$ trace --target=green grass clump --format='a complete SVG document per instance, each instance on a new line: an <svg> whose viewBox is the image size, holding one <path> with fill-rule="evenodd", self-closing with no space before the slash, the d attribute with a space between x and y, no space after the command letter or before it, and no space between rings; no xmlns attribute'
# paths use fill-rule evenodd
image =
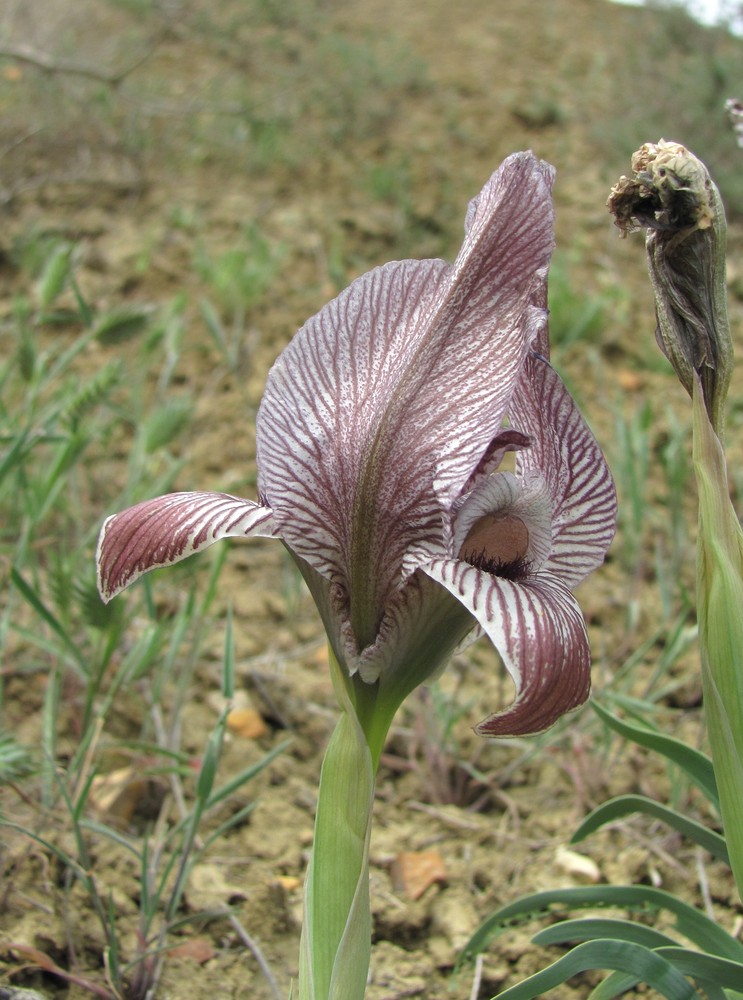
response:
<svg viewBox="0 0 743 1000"><path fill-rule="evenodd" d="M0 821L7 831L26 839L58 866L66 900L74 883L81 885L101 930L105 970L88 972L36 952L32 961L102 998L136 1000L154 994L175 928L210 915L184 914L183 897L190 872L217 838L245 820L255 802L224 808L283 748L282 744L226 780L219 778L219 763L234 686L234 655L228 622L221 691L224 707L195 765L181 747L179 718L196 672L226 549L186 578L180 599L163 609L156 605L147 582L132 600L104 605L98 596L94 572L95 541L103 514L172 488L179 466L178 447L191 419L195 401L172 391L185 303L179 299L158 310L146 304L99 311L85 298L75 277L77 247L64 241L29 238L15 255L19 293L0 333L13 347L0 370L0 567L7 572L6 600L0 613ZM94 802L96 787L123 762L157 791L155 813L123 824L102 817ZM96 862L106 840L135 862L138 914L127 944L122 916L113 905L108 872ZM5 886L5 901L13 894L13 874ZM226 907L218 915L239 925ZM124 448L130 456L127 464L116 458Z"/></svg>

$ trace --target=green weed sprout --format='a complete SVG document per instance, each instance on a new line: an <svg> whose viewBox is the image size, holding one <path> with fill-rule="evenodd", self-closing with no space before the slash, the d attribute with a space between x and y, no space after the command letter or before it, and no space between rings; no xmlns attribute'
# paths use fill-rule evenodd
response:
<svg viewBox="0 0 743 1000"><path fill-rule="evenodd" d="M476 730L485 737L539 733L588 698L590 655L583 617L571 589L601 563L614 532L616 512L614 485L600 449L549 360L545 283L553 245L552 168L527 152L509 156L468 207L463 245L453 265L437 260L395 261L361 276L301 328L270 371L257 420L258 502L220 493L174 493L143 502L106 519L98 550L99 590L106 601L152 568L173 564L225 537L267 536L281 540L302 572L328 634L331 676L341 714L322 766L312 855L306 883L298 992L299 1000L362 1000L370 961L369 842L376 772L392 718L409 693L438 675L460 643L484 632L499 652L517 690L514 703L482 721ZM515 473L500 470L502 458L515 451Z"/></svg>

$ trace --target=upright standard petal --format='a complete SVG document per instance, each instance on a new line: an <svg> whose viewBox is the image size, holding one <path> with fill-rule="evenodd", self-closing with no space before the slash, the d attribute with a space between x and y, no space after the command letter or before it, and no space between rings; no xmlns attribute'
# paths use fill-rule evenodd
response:
<svg viewBox="0 0 743 1000"><path fill-rule="evenodd" d="M229 537L276 536L270 508L225 493L195 492L169 494L142 502L108 518L100 531L97 554L98 588L102 598L106 602L149 570L174 564L220 540Z"/></svg>
<svg viewBox="0 0 743 1000"><path fill-rule="evenodd" d="M406 261L389 264L359 278L299 331L270 373L259 414L257 442L261 492L265 494L287 545L312 567L342 587L349 597L349 616L360 649L374 642L389 598L418 565L445 554L443 516L498 433L531 343L545 315L533 304L544 281L553 245L553 216L550 193L552 170L529 154L517 154L504 162L469 208L465 241L453 267L439 261Z"/></svg>

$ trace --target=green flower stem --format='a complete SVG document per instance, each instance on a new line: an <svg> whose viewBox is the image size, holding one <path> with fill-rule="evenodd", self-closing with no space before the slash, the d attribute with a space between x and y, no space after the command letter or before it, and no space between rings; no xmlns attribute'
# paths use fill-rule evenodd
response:
<svg viewBox="0 0 743 1000"><path fill-rule="evenodd" d="M374 757L349 694L359 689L342 676L342 671L331 650L329 654L333 683L342 711L324 757L319 788L313 848L305 890L305 910L300 953L299 1000L363 1000L371 952L371 920L369 890L369 849L376 768L381 750L377 733ZM374 705L369 700L364 704L366 721L371 723Z"/></svg>
<svg viewBox="0 0 743 1000"><path fill-rule="evenodd" d="M701 386L697 378L693 395L693 461L699 493L699 527L697 547L697 602L705 709L709 736L719 793L722 818L733 872L741 899L743 895L743 533L729 497L724 451L705 408Z"/></svg>
<svg viewBox="0 0 743 1000"><path fill-rule="evenodd" d="M350 678L329 647L330 672L341 715L328 746L322 766L318 798L313 847L305 889L305 908L300 954L299 1000L363 1000L371 952L371 921L369 891L369 847L376 773L385 741L395 713L411 690L430 676L431 670L425 655L408 670L390 671L395 680L368 685L357 675ZM468 615L464 624L471 627Z"/></svg>

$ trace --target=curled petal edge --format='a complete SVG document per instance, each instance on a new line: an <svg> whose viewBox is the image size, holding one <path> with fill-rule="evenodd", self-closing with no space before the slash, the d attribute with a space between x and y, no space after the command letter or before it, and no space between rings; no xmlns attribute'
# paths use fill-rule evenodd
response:
<svg viewBox="0 0 743 1000"><path fill-rule="evenodd" d="M551 727L561 716L583 704L590 694L590 651L583 617L576 600L562 581L550 573L541 573L522 581L512 581L493 576L460 560L434 560L422 570L447 590L469 610L496 648L516 687L516 698L506 708L489 716L474 728L479 735L498 737L521 736L541 732Z"/></svg>
<svg viewBox="0 0 743 1000"><path fill-rule="evenodd" d="M97 549L97 583L101 598L106 603L149 570L175 564L226 537L277 536L271 509L255 502L223 493L205 492L182 492L169 494L142 502L107 518L100 532Z"/></svg>

